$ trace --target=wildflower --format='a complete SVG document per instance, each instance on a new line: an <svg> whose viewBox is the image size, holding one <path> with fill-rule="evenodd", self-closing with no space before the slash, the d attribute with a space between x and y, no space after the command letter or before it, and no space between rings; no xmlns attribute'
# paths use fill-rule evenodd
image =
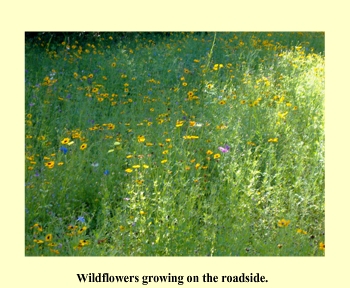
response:
<svg viewBox="0 0 350 288"><path fill-rule="evenodd" d="M297 233L300 234L305 234L303 235L307 234L307 231L305 231L301 229L297 229Z"/></svg>
<svg viewBox="0 0 350 288"><path fill-rule="evenodd" d="M176 125L176 127L180 127L183 126L184 121L181 121L177 120Z"/></svg>
<svg viewBox="0 0 350 288"><path fill-rule="evenodd" d="M226 103L226 101L224 100L222 100L218 103L221 105L225 105Z"/></svg>
<svg viewBox="0 0 350 288"><path fill-rule="evenodd" d="M282 244L278 244L277 246L280 250L283 246Z"/></svg>
<svg viewBox="0 0 350 288"><path fill-rule="evenodd" d="M59 161L58 166L60 166L64 165L64 162L60 162Z"/></svg>
<svg viewBox="0 0 350 288"><path fill-rule="evenodd" d="M200 137L198 136L194 136L196 135L190 136L191 135L186 135L182 137L184 138L182 139L186 139L184 140L189 139L190 140L194 139L198 139Z"/></svg>
<svg viewBox="0 0 350 288"><path fill-rule="evenodd" d="M54 166L55 162L54 161L50 161L46 163L45 162L45 166L49 168L50 169L52 169Z"/></svg>
<svg viewBox="0 0 350 288"><path fill-rule="evenodd" d="M59 150L64 153L65 156L66 154L68 151L68 149L66 147L62 146L62 148L61 146Z"/></svg>
<svg viewBox="0 0 350 288"><path fill-rule="evenodd" d="M69 230L74 230L76 226L70 225L66 228Z"/></svg>
<svg viewBox="0 0 350 288"><path fill-rule="evenodd" d="M125 170L125 172L130 173L134 170L131 169L129 168Z"/></svg>
<svg viewBox="0 0 350 288"><path fill-rule="evenodd" d="M143 184L144 181L142 180L136 180L136 183L139 185Z"/></svg>
<svg viewBox="0 0 350 288"><path fill-rule="evenodd" d="M33 228L37 228L38 231L41 232L43 231L43 229L41 225L37 223L36 223L30 228L32 229Z"/></svg>
<svg viewBox="0 0 350 288"><path fill-rule="evenodd" d="M41 244L45 242L42 240L34 239L33 241L38 244Z"/></svg>
<svg viewBox="0 0 350 288"><path fill-rule="evenodd" d="M161 164L163 164L167 162L167 160L165 159L163 160L161 160Z"/></svg>
<svg viewBox="0 0 350 288"><path fill-rule="evenodd" d="M89 244L89 241L85 240L79 240L78 248L84 247L85 246Z"/></svg>
<svg viewBox="0 0 350 288"><path fill-rule="evenodd" d="M227 153L229 151L230 147L227 145L224 146L226 147L219 147L218 149L223 153Z"/></svg>
<svg viewBox="0 0 350 288"><path fill-rule="evenodd" d="M278 142L278 138L272 138L268 139L268 142L271 143L271 142L276 143Z"/></svg>
<svg viewBox="0 0 350 288"><path fill-rule="evenodd" d="M201 165L198 163L195 165L195 169L198 169Z"/></svg>
<svg viewBox="0 0 350 288"><path fill-rule="evenodd" d="M83 150L87 148L87 144L85 143L80 146L80 150Z"/></svg>
<svg viewBox="0 0 350 288"><path fill-rule="evenodd" d="M50 252L57 254L57 255L61 253L56 249L50 249Z"/></svg>
<svg viewBox="0 0 350 288"><path fill-rule="evenodd" d="M88 229L86 228L88 227L84 226L83 227L79 229L78 234L80 234L84 232L84 231Z"/></svg>
<svg viewBox="0 0 350 288"><path fill-rule="evenodd" d="M45 241L49 242L52 241L52 236L53 238L52 234L47 234L45 237Z"/></svg>
<svg viewBox="0 0 350 288"><path fill-rule="evenodd" d="M183 81L182 86L186 87L188 85L186 84L188 83L184 82Z"/></svg>
<svg viewBox="0 0 350 288"><path fill-rule="evenodd" d="M138 138L138 142L140 143L145 141L145 137L141 135L140 135L136 138Z"/></svg>
<svg viewBox="0 0 350 288"><path fill-rule="evenodd" d="M116 67L116 63L114 61L111 65L113 68Z"/></svg>
<svg viewBox="0 0 350 288"><path fill-rule="evenodd" d="M133 155L127 155L126 158L128 159L133 158Z"/></svg>
<svg viewBox="0 0 350 288"><path fill-rule="evenodd" d="M120 231L124 231L125 229L125 227L121 225L122 226L119 226Z"/></svg>
<svg viewBox="0 0 350 288"><path fill-rule="evenodd" d="M62 143L64 145L69 143L70 139L69 138L65 138L61 141L61 145Z"/></svg>
<svg viewBox="0 0 350 288"><path fill-rule="evenodd" d="M319 248L321 251L325 251L325 243L321 242L319 244Z"/></svg>
<svg viewBox="0 0 350 288"><path fill-rule="evenodd" d="M90 79L94 77L93 74L89 74L88 77L89 79L90 77Z"/></svg>
<svg viewBox="0 0 350 288"><path fill-rule="evenodd" d="M78 222L85 223L85 218L83 216L79 216L77 219Z"/></svg>
<svg viewBox="0 0 350 288"><path fill-rule="evenodd" d="M280 118L282 119L285 120L288 113L288 111L284 113L278 112L279 119Z"/></svg>
<svg viewBox="0 0 350 288"><path fill-rule="evenodd" d="M212 155L213 153L213 151L209 150L205 153L208 155Z"/></svg>
<svg viewBox="0 0 350 288"><path fill-rule="evenodd" d="M72 146L70 145L74 144L74 141L72 141L68 143L68 146Z"/></svg>
<svg viewBox="0 0 350 288"><path fill-rule="evenodd" d="M141 213L139 214L143 216L147 213L141 210L139 213Z"/></svg>
<svg viewBox="0 0 350 288"><path fill-rule="evenodd" d="M133 165L132 168L136 169L140 168L140 165Z"/></svg>
<svg viewBox="0 0 350 288"><path fill-rule="evenodd" d="M217 159L221 157L220 154L214 154L213 158L214 156L214 159Z"/></svg>
<svg viewBox="0 0 350 288"><path fill-rule="evenodd" d="M143 166L144 170L145 169L149 168L149 166L145 164Z"/></svg>
<svg viewBox="0 0 350 288"><path fill-rule="evenodd" d="M288 227L289 223L290 225L290 220L280 219L282 220L279 220L277 225L280 227Z"/></svg>
<svg viewBox="0 0 350 288"><path fill-rule="evenodd" d="M105 170L104 173L104 175L109 175L110 173L110 171L109 170Z"/></svg>

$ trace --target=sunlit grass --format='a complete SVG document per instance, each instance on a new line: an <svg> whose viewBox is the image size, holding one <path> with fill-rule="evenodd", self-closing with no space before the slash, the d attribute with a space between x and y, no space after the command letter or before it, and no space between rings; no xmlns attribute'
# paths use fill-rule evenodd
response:
<svg viewBox="0 0 350 288"><path fill-rule="evenodd" d="M25 195L25 255L182 256L266 256L270 255L301 256L324 255L325 232L324 152L324 33L269 33L139 33L103 33L99 36L86 33L84 38L68 34L60 42L48 32L26 40L25 102L25 166L26 172Z"/></svg>

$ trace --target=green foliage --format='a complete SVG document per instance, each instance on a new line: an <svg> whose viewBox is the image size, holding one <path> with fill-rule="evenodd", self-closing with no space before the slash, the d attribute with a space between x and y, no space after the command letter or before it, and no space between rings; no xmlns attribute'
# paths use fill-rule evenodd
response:
<svg viewBox="0 0 350 288"><path fill-rule="evenodd" d="M25 197L26 213L26 255L137 256L206 256L300 256L323 255L325 213L324 172L324 33L114 33L40 33L26 37L25 107L26 141L25 153L26 161Z"/></svg>

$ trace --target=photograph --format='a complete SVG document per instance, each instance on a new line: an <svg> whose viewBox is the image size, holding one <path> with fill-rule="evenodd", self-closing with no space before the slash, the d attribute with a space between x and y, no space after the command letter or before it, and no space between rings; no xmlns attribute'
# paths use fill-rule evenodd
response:
<svg viewBox="0 0 350 288"><path fill-rule="evenodd" d="M239 257L282 256L325 257L325 31L319 31L138 31L82 31L56 32L32 30L23 32L24 68L24 178L24 257L99 256L144 256ZM95 277L87 273L80 277ZM257 275L246 273L250 277Z"/></svg>

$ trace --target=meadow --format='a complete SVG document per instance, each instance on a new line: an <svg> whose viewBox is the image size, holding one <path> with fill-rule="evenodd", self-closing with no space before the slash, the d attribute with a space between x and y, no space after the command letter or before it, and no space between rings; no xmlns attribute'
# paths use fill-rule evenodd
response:
<svg viewBox="0 0 350 288"><path fill-rule="evenodd" d="M325 256L325 137L324 133L325 61L324 32L239 32L105 33L39 33L26 38L25 45L25 245L25 256Z"/></svg>

